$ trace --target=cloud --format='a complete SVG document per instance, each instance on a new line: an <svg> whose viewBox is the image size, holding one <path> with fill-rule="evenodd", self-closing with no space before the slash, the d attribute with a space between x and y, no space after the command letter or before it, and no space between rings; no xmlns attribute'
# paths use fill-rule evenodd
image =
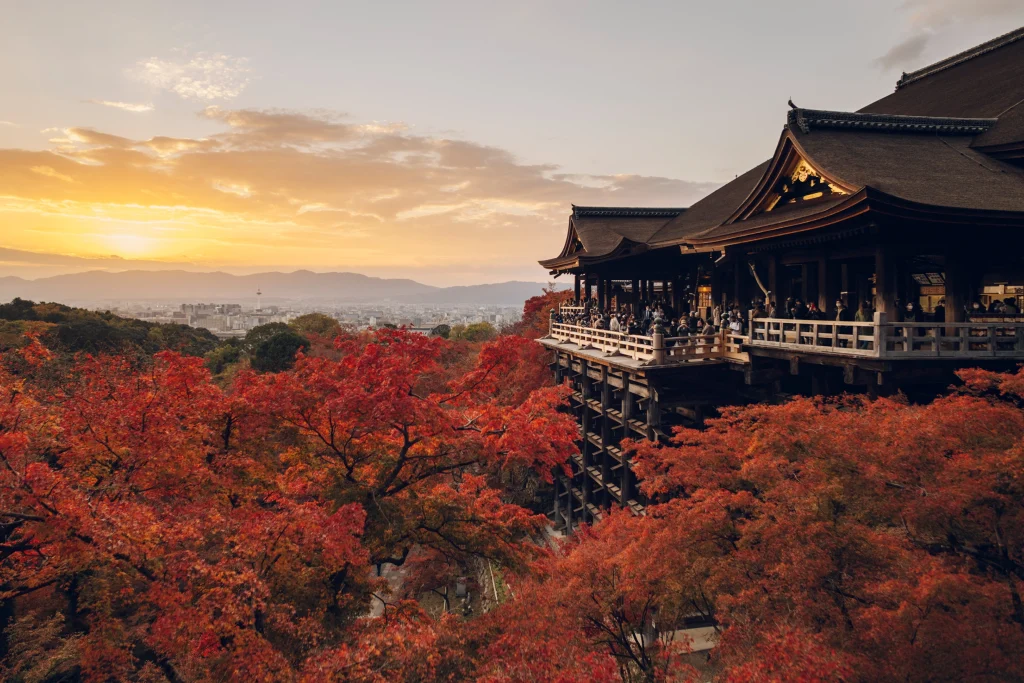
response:
<svg viewBox="0 0 1024 683"><path fill-rule="evenodd" d="M131 234L146 238L147 256L193 260L225 267L260 264L383 272L449 272L453 277L535 278L544 276L535 260L551 256L561 247L570 204L687 206L717 187L715 183L636 175L569 174L554 164L526 164L507 150L464 140L412 134L406 126L359 122L331 112L206 108L200 115L222 126L207 138L155 137L141 141L86 128L66 128L49 151L0 150L0 215L6 246L39 250L41 242L82 253L116 254L117 244L103 235ZM73 183L53 183L56 174L75 179ZM55 175L40 177L39 167L49 168Z"/></svg>
<svg viewBox="0 0 1024 683"><path fill-rule="evenodd" d="M1024 5L1018 0L903 0L899 8L905 12L910 35L872 62L875 66L885 70L899 68L907 71L920 66L919 60L937 36L956 24L981 22L987 20L1001 20L1012 17L1024 17Z"/></svg>
<svg viewBox="0 0 1024 683"><path fill-rule="evenodd" d="M127 73L132 78L151 87L172 92L187 100L208 101L233 99L242 93L251 80L247 59L219 53L198 52L193 54L182 54L178 59L165 59L154 57L138 61Z"/></svg>
<svg viewBox="0 0 1024 683"><path fill-rule="evenodd" d="M154 106L150 103L131 103L116 101L89 99L88 103L96 104L108 107L115 108L134 113L145 113L153 110Z"/></svg>
<svg viewBox="0 0 1024 683"><path fill-rule="evenodd" d="M18 127L18 124L17 124L13 122L2 120L0 120L0 126Z"/></svg>
<svg viewBox="0 0 1024 683"><path fill-rule="evenodd" d="M1020 13L1021 7L1019 0L904 0L900 8L907 12L912 26L927 28L932 28L963 20L976 20L1009 16Z"/></svg>
<svg viewBox="0 0 1024 683"><path fill-rule="evenodd" d="M923 31L910 37L894 46L879 58L875 59L873 63L883 69L906 68L908 64L913 64L923 53L931 37L931 33Z"/></svg>
<svg viewBox="0 0 1024 683"><path fill-rule="evenodd" d="M63 182L74 183L75 181L72 177L58 172L50 166L34 166L29 169L32 172L42 176L57 179L63 181Z"/></svg>

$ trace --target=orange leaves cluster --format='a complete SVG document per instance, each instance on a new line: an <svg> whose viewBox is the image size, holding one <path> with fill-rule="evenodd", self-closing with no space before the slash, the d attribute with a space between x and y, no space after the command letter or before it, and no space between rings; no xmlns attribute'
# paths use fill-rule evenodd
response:
<svg viewBox="0 0 1024 683"><path fill-rule="evenodd" d="M403 619L366 620L372 593L387 600L387 585L373 576L373 564L402 562L417 548L457 571L473 558L488 558L521 569L537 552L521 539L539 531L543 518L505 502L493 484L510 463L534 466L545 475L573 449L572 419L557 412L563 391L541 385L536 356L526 340L501 339L465 371L447 342L389 329L373 336L340 337L330 358L301 356L292 370L277 374L242 373L227 391L213 384L201 360L163 352L144 365L120 357L82 358L69 370L50 372L49 357L30 343L0 377L0 615L48 624L57 617L66 625L56 636L52 628L19 628L0 637L4 651L46 652L59 639L75 657L63 662L89 680L295 680L321 673L349 681L351 672L405 671L410 675L442 670L421 648L447 637L409 607ZM42 655L30 667L57 666Z"/></svg>
<svg viewBox="0 0 1024 683"><path fill-rule="evenodd" d="M782 406L753 406L728 410L704 432L680 431L670 447L638 442L631 449L646 493L658 501L643 519L615 513L587 532L553 563L549 576L530 587L531 594L555 595L561 619L577 624L576 639L630 664L633 672L656 678L686 678L683 659L667 637L696 615L714 621L719 634L704 674L731 681L832 680L895 681L1024 679L1024 611L1020 600L1024 574L1024 370L1010 376L976 371L964 373L964 389L924 406L897 400L794 400ZM662 643L615 636L654 629Z"/></svg>

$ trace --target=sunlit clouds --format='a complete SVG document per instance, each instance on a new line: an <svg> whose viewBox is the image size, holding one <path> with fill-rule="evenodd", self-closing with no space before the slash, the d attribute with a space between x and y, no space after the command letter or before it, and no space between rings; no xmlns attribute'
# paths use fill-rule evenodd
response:
<svg viewBox="0 0 1024 683"><path fill-rule="evenodd" d="M204 138L153 137L141 140L75 126L52 131L48 151L0 150L0 218L7 226L3 247L80 255L175 260L220 267L255 266L332 268L401 274L448 273L450 282L480 281L482 272L492 273L491 279L538 278L536 259L559 248L570 203L687 205L713 188L712 184L630 175L584 176L564 174L556 165L527 165L505 150L462 140L411 134L404 123L363 123L335 113L207 107L199 115L219 129Z"/></svg>
<svg viewBox="0 0 1024 683"><path fill-rule="evenodd" d="M129 77L155 89L169 91L185 99L201 101L230 100L240 95L249 83L251 78L247 59L220 53L188 53L182 49L172 58L149 57L138 62L126 72Z"/></svg>
<svg viewBox="0 0 1024 683"><path fill-rule="evenodd" d="M150 103L136 103L91 99L89 103L122 110L133 113L143 113L152 111L155 107Z"/></svg>

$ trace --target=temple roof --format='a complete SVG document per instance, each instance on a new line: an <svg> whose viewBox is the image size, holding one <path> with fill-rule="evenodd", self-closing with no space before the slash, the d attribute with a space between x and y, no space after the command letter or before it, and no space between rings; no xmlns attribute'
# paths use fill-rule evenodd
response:
<svg viewBox="0 0 1024 683"><path fill-rule="evenodd" d="M678 246L708 249L719 243L761 239L785 229L813 229L829 217L844 216L872 201L892 201L955 212L1009 212L1024 215L1024 168L994 158L1024 159L1024 32L1022 28L902 77L894 93L854 112L791 108L773 158L746 172L686 209L599 207L573 207L566 244L560 256L540 263L551 268L577 267L586 261L618 258L654 248ZM778 188L796 183L798 164L809 170L811 183L800 194Z"/></svg>
<svg viewBox="0 0 1024 683"><path fill-rule="evenodd" d="M862 108L859 112L945 117L999 118L998 124L975 141L975 146L992 146L1024 141L1024 67L1024 27L1023 27L968 50L903 76L898 83L895 92Z"/></svg>
<svg viewBox="0 0 1024 683"><path fill-rule="evenodd" d="M787 125L808 134L812 129L833 129L914 133L928 133L948 135L976 135L986 132L994 126L998 119L994 118L967 118L881 114L854 112L843 112L795 108L789 111Z"/></svg>
<svg viewBox="0 0 1024 683"><path fill-rule="evenodd" d="M734 211L751 193L772 161L768 160L708 195L690 207L688 211L665 224L651 238L651 245L661 245L674 244L681 240L704 232L725 222Z"/></svg>
<svg viewBox="0 0 1024 683"><path fill-rule="evenodd" d="M966 135L926 134L855 129L851 130L816 129L806 132L790 129L796 141L818 168L854 188L868 187L909 201L941 207L983 210L1024 212L1024 170L989 157L971 147L972 138Z"/></svg>
<svg viewBox="0 0 1024 683"><path fill-rule="evenodd" d="M669 220L684 213L686 208L606 207L583 207L574 205L568 228L569 233L559 257L540 262L546 267L565 267L571 264L607 257L632 245L646 245L654 233Z"/></svg>

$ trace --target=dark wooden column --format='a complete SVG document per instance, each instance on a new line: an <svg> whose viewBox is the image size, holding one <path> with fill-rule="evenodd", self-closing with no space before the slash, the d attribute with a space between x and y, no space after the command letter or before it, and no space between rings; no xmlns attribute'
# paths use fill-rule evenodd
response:
<svg viewBox="0 0 1024 683"><path fill-rule="evenodd" d="M583 438L582 443L582 470L581 477L582 509L580 517L581 521L585 523L588 519L587 505L590 501L591 480L587 471L591 464L591 452L593 447L588 438L591 428L591 409L587 403L591 396L591 381L588 371L588 360L580 358L581 367L582 419Z"/></svg>
<svg viewBox="0 0 1024 683"><path fill-rule="evenodd" d="M767 262L768 266L767 282L766 285L770 291L770 299L779 304L777 273L777 259L775 255L770 255ZM766 302L766 311L768 306L770 302Z"/></svg>
<svg viewBox="0 0 1024 683"><path fill-rule="evenodd" d="M553 483L554 500L553 503L553 511L554 521L556 526L563 522L562 514L560 508L560 474L556 473Z"/></svg>
<svg viewBox="0 0 1024 683"><path fill-rule="evenodd" d="M965 318L965 309L971 302L968 286L969 277L963 260L959 252L951 251L946 254L945 263L945 322L963 322Z"/></svg>
<svg viewBox="0 0 1024 683"><path fill-rule="evenodd" d="M828 311L830 304L829 300L828 281L828 259L824 256L820 256L817 261L817 278L818 282L817 303L819 309L823 312Z"/></svg>
<svg viewBox="0 0 1024 683"><path fill-rule="evenodd" d="M637 309L641 298L640 291L640 281L635 279L631 281L632 294L631 292L632 307L634 315L637 313Z"/></svg>
<svg viewBox="0 0 1024 683"><path fill-rule="evenodd" d="M732 303L738 305L742 306L743 302L741 297L742 285L742 267L743 265L738 257L734 262L733 295L733 299Z"/></svg>
<svg viewBox="0 0 1024 683"><path fill-rule="evenodd" d="M609 379L609 371L607 366L602 366L602 386L601 403L602 415L601 436L603 447L601 453L601 471L602 483L605 489L605 500L607 501L609 494L607 488L610 482L611 472L609 460L608 447L612 438L611 421L607 411L612 407L612 389Z"/></svg>
<svg viewBox="0 0 1024 683"><path fill-rule="evenodd" d="M621 411L622 412L623 430L624 435L630 435L629 421L632 417L633 397L629 390L630 384L630 374L623 371L622 376L623 387ZM622 505L625 507L631 496L630 490L631 480L631 473L624 454L621 470L621 474L620 493Z"/></svg>
<svg viewBox="0 0 1024 683"><path fill-rule="evenodd" d="M660 428L661 422L661 411L656 390L649 380L648 387L649 397L648 395L647 415L648 437L652 441L656 440L655 429Z"/></svg>
<svg viewBox="0 0 1024 683"><path fill-rule="evenodd" d="M711 293L712 307L718 306L722 304L723 296L723 287L721 273L721 268L719 264L712 264L711 277ZM701 311L701 316L705 313Z"/></svg>
<svg viewBox="0 0 1024 683"><path fill-rule="evenodd" d="M891 249L883 244L875 248L875 297L874 306L876 311L894 315L896 311L895 302L896 298L895 277L895 267L893 261Z"/></svg>
<svg viewBox="0 0 1024 683"><path fill-rule="evenodd" d="M579 274L575 274L574 279L574 299L578 302L580 299L581 287L580 276Z"/></svg>
<svg viewBox="0 0 1024 683"><path fill-rule="evenodd" d="M604 284L604 280L601 276L597 276L597 304L599 309L602 310L604 309L606 304L604 295L605 291Z"/></svg>

